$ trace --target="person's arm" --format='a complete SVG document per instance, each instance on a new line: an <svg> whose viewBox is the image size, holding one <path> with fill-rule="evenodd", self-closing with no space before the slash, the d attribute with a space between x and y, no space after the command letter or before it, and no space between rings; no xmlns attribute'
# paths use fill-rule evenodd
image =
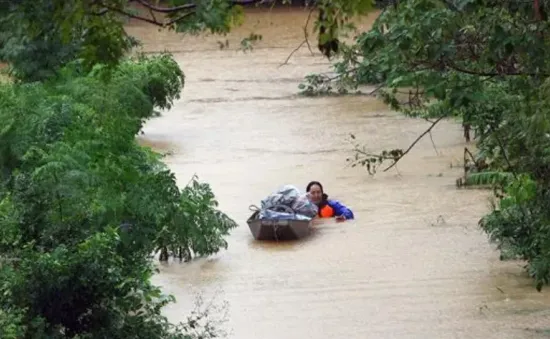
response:
<svg viewBox="0 0 550 339"><path fill-rule="evenodd" d="M335 216L338 217L342 216L346 219L350 220L354 219L354 215L352 211L344 205L338 202L338 201L333 200L331 201L330 202L330 206L333 208Z"/></svg>

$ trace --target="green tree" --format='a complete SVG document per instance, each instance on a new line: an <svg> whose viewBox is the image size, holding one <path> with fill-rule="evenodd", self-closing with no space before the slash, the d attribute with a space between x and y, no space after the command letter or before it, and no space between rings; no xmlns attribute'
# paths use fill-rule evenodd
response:
<svg viewBox="0 0 550 339"><path fill-rule="evenodd" d="M179 249L189 256L211 254L226 246L223 238L236 223L216 208L217 204L209 186L196 180L182 190L178 189L174 175L161 163L158 154L136 144L135 136L144 120L152 116L155 108L168 108L181 91L183 75L175 61L168 54L144 59L123 61L106 81L99 67L84 75L77 67L66 68L55 80L36 84L6 85L0 86L0 116L5 123L0 134L2 148L0 162L4 174L0 194L0 261L0 295L0 336L17 338L124 338L129 334L141 338L181 338L185 332L170 325L160 314L160 308L172 299L162 296L159 289L150 284L149 279L154 272L150 255L161 249Z"/></svg>
<svg viewBox="0 0 550 339"><path fill-rule="evenodd" d="M527 260L529 273L534 277L538 289L550 281L550 237L548 200L549 168L550 105L548 101L550 68L549 62L550 48L548 32L549 23L546 11L550 2L542 0L523 1L459 0L403 0L381 3L382 11L370 31L359 34L353 45L342 48L341 58L334 65L338 77L328 78L321 75L310 75L300 87L305 95L325 94L337 89L342 93L360 90L366 85L374 86L373 94L377 94L394 108L410 116L428 120L432 125L419 138L430 133L431 129L442 119L449 118L460 120L464 127L466 140L470 141L470 128L474 131L478 152L474 155L465 150L465 178L458 180L458 184L489 184L494 187L497 200L494 211L480 221L480 225L509 257ZM379 166L388 163L383 170L390 170L414 146L382 152L372 151L356 142L355 157L348 159L353 165L365 166L372 174Z"/></svg>
<svg viewBox="0 0 550 339"><path fill-rule="evenodd" d="M262 1L205 0L196 2L172 1L163 7L141 0L137 1L149 12L145 16L130 6L130 1L29 1L13 0L0 3L0 59L8 62L14 82L0 85L0 169L0 338L148 338L170 339L213 338L218 334L209 324L199 326L200 314L179 325L170 324L161 314L162 307L173 300L149 282L154 271L152 257L160 251L162 261L172 252L182 258L212 254L227 246L224 238L237 224L218 209L215 197L209 186L194 177L186 188L178 189L174 175L161 161L160 155L137 144L134 138L146 120L158 114L156 110L169 109L184 85L184 74L170 55L127 59L127 55L138 42L124 33L124 22L129 17L184 32L198 32L208 29L215 33L225 33L242 21L242 6ZM319 47L329 56L339 49L337 39L350 17L367 11L371 1L320 0L315 4L319 10Z"/></svg>
<svg viewBox="0 0 550 339"><path fill-rule="evenodd" d="M199 33L206 30L218 34L227 34L230 30L243 22L245 7L275 5L275 1L257 0L200 0L196 1L178 0L165 1L163 5L144 0L135 1L123 0L74 1L52 0L23 1L13 0L0 3L0 59L8 63L13 77L23 81L33 81L46 79L56 75L60 68L68 62L78 59L87 70L99 63L113 67L134 47L140 42L125 33L123 26L128 19L140 20L161 28L170 29L184 33ZM312 9L318 9L317 19L314 23L318 36L318 48L329 57L339 50L338 37L347 31L354 16L365 14L372 6L372 0L311 0ZM243 39L243 47L262 37L254 34ZM282 4L289 4L291 0L283 0Z"/></svg>

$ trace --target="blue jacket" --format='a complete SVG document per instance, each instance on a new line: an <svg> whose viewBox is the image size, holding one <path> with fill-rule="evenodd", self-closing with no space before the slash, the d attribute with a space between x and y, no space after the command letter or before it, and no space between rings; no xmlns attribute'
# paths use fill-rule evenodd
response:
<svg viewBox="0 0 550 339"><path fill-rule="evenodd" d="M352 211L344 205L340 203L340 202L336 200L328 199L328 197L325 193L323 197L324 197L323 201L319 207L319 216L322 217L344 216L348 220L354 219L354 215ZM323 215L323 209L326 209L328 207L332 210L332 215Z"/></svg>

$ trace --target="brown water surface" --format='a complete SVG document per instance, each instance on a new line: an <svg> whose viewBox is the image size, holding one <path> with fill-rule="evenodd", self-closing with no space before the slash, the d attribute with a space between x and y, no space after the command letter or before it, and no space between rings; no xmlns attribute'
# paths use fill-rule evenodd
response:
<svg viewBox="0 0 550 339"><path fill-rule="evenodd" d="M183 97L172 110L146 124L143 141L171 154L166 160L183 187L194 173L211 184L224 210L241 224L228 239L229 249L216 256L183 264L176 262L161 266L161 274L154 280L178 298L178 303L167 308L167 315L174 321L184 320L193 305L193 293L202 293L207 298L214 293L230 304L227 327L232 338L246 339L407 338L543 338L542 328L550 328L550 298L547 292L537 293L518 263L502 263L477 226L477 221L488 209L488 192L456 189L453 184L461 171L449 165L459 163L464 145L459 125L449 122L441 124L433 133L437 154L429 138L424 139L398 166L399 174L393 170L370 178L365 171L345 167L349 153L348 134L355 133L373 152L384 148L407 147L427 126L427 122L403 118L372 97L301 98L296 96L298 84L307 73L330 70L329 63L317 53L313 57L304 45L285 66L278 67L303 39L301 28L307 17L307 11L296 9L249 14L245 24L228 37L182 37L137 23L130 24L127 30L143 39L145 51L171 50L184 69L187 79ZM246 225L249 204L255 204L282 184L294 184L303 189L309 180L320 180L330 195L354 209L357 220L340 224L330 221L319 224L311 238L290 244L267 244L254 241ZM251 32L264 34L264 39L251 54L235 51L239 40ZM230 40L229 49L220 50L216 41ZM372 23L373 16L365 20L364 27Z"/></svg>

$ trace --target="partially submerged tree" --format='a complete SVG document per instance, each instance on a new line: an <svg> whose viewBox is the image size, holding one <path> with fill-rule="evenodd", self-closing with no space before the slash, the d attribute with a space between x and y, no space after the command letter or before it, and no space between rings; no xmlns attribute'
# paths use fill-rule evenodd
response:
<svg viewBox="0 0 550 339"><path fill-rule="evenodd" d="M159 155L136 144L135 137L143 122L154 114L154 108L168 108L180 94L184 76L171 56L161 55L146 59L122 61L106 81L97 66L88 74L82 74L78 66L66 68L56 80L42 84L2 85L0 89L0 116L4 124L0 133L0 164L3 175L0 193L0 315L8 315L15 319L0 322L0 337L5 338L122 338L130 334L139 338L183 338L184 333L171 326L160 314L161 307L171 300L148 282L153 272L151 255L160 249L178 249L190 256L211 254L226 246L223 238L236 223L220 211L209 187L193 178L192 183L182 190L178 189L174 175L160 161Z"/></svg>
<svg viewBox="0 0 550 339"><path fill-rule="evenodd" d="M353 45L343 48L342 59L334 65L337 76L330 78L312 74L301 87L306 95L326 94L336 87L342 93L358 90L363 85L375 86L372 92L380 95L392 107L410 116L426 119L431 124L422 137L444 118L455 118L463 122L466 140L470 141L470 128L475 132L475 139L479 151L465 163L466 177L457 182L471 184L491 184L495 186L498 201L493 212L481 220L480 224L504 252L527 261L530 274L535 278L538 290L550 280L550 216L548 188L550 181L550 104L548 100L550 67L549 21L546 11L550 2L545 0L518 1L468 0L401 0L387 3L370 31L360 34ZM356 142L355 157L348 160L354 165L364 165L370 170L388 162L384 170L392 168L409 151L399 149L380 153L370 150Z"/></svg>

